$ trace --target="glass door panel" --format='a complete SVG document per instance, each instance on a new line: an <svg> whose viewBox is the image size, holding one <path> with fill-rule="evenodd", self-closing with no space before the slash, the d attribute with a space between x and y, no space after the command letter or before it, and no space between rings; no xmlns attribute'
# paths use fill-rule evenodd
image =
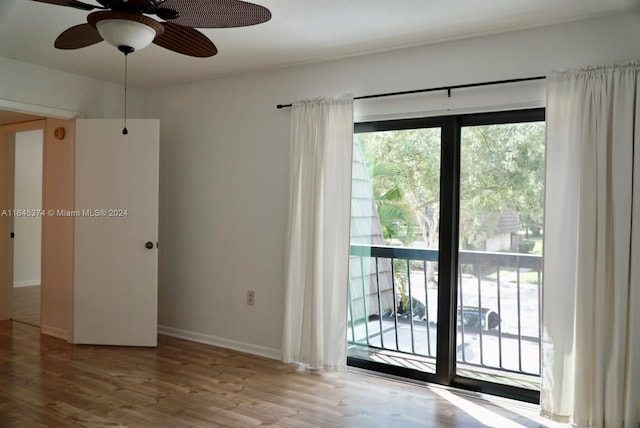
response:
<svg viewBox="0 0 640 428"><path fill-rule="evenodd" d="M355 133L352 190L351 248L350 269L348 338L348 357L412 369L434 374L437 337L438 269L441 127L424 128L361 132Z"/></svg>
<svg viewBox="0 0 640 428"><path fill-rule="evenodd" d="M540 305L543 235L543 221L545 122L540 121L467 126L461 128L458 277L457 282L457 337L456 374L465 377L531 389L539 389L540 361Z"/></svg>

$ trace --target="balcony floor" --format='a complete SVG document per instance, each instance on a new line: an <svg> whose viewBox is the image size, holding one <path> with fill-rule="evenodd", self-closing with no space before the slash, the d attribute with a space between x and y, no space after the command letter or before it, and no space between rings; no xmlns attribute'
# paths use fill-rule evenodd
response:
<svg viewBox="0 0 640 428"><path fill-rule="evenodd" d="M464 377L539 391L539 346L537 340L523 337L519 342L517 335L503 333L501 339L496 331L471 331L467 330L464 334L464 346L462 346L462 335L458 332L458 352L457 375ZM416 370L428 373L435 373L436 328L424 322L404 320L398 321L397 328L392 318L383 318L382 323L379 319L356 325L349 332L348 356L357 358ZM413 348L410 340L413 335ZM481 341L483 345L480 353ZM480 354L484 357L480 361ZM518 355L523 355L519 360Z"/></svg>

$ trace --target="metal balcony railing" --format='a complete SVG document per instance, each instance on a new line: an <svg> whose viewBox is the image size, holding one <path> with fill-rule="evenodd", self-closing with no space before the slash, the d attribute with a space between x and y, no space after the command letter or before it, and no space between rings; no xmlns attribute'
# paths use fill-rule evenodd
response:
<svg viewBox="0 0 640 428"><path fill-rule="evenodd" d="M539 255L474 251L460 251L457 284L457 355L458 367L485 369L502 373L507 377L511 374L538 377L540 373L540 339L541 335L540 308L542 259ZM351 348L368 348L369 352L393 351L395 355L405 355L410 359L416 357L424 361L435 360L437 333L437 272L438 251L429 249L351 244L348 338Z"/></svg>

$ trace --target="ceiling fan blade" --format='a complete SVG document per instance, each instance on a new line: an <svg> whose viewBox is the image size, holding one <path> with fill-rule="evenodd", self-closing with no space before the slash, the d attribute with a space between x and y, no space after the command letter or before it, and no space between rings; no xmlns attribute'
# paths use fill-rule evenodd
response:
<svg viewBox="0 0 640 428"><path fill-rule="evenodd" d="M145 13L152 13L155 8L165 0L96 0L103 8L117 10L136 10Z"/></svg>
<svg viewBox="0 0 640 428"><path fill-rule="evenodd" d="M199 57L209 57L213 56L217 53L217 49L213 43L203 34L193 28L183 26L165 22L161 23L164 28L164 32L155 38L153 43L157 45L175 52L190 56Z"/></svg>
<svg viewBox="0 0 640 428"><path fill-rule="evenodd" d="M180 15L175 19L171 19L170 22L176 24L196 28L225 28L249 26L259 24L268 21L271 17L271 12L265 7L255 4L238 0L166 0L157 7L156 11L161 13L162 9L171 9L177 11Z"/></svg>
<svg viewBox="0 0 640 428"><path fill-rule="evenodd" d="M33 1L45 3L62 6L65 6L88 11L95 9L99 7L89 4L85 3L75 0L31 0Z"/></svg>
<svg viewBox="0 0 640 428"><path fill-rule="evenodd" d="M98 32L95 27L87 23L75 26L74 26L66 30L58 36L55 41L54 46L59 49L76 49L92 45L102 41L103 39Z"/></svg>

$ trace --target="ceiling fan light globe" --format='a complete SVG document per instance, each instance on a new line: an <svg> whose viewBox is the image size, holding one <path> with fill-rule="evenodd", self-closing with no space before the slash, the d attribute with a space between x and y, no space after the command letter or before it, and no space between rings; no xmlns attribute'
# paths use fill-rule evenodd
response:
<svg viewBox="0 0 640 428"><path fill-rule="evenodd" d="M111 45L117 48L121 46L129 47L136 51L144 48L151 44L156 36L156 30L153 28L140 22L122 19L104 19L99 21L95 24L98 31L104 40Z"/></svg>

